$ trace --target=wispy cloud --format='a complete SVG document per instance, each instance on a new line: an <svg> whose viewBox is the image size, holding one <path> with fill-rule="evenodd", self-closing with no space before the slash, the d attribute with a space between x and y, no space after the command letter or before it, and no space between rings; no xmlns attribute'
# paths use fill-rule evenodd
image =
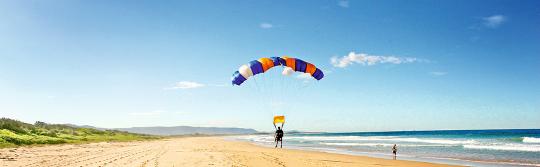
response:
<svg viewBox="0 0 540 167"><path fill-rule="evenodd" d="M435 76L443 76L449 74L447 72L435 71L431 72L428 74Z"/></svg>
<svg viewBox="0 0 540 167"><path fill-rule="evenodd" d="M423 62L427 60L410 57L385 56L374 55L370 55L363 53L356 54L355 52L350 52L347 56L339 57L335 56L331 58L331 64L335 67L344 68L348 66L357 63L355 64L367 65L369 66L379 64L401 64L419 62Z"/></svg>
<svg viewBox="0 0 540 167"><path fill-rule="evenodd" d="M215 87L226 87L231 85L228 84L208 84L208 86Z"/></svg>
<svg viewBox="0 0 540 167"><path fill-rule="evenodd" d="M483 22L483 24L487 27L492 28L496 28L503 24L503 23L507 21L507 17L503 15L493 15L491 16L482 18Z"/></svg>
<svg viewBox="0 0 540 167"><path fill-rule="evenodd" d="M309 80L313 78L310 73L301 73L297 75L296 78L298 79L305 80Z"/></svg>
<svg viewBox="0 0 540 167"><path fill-rule="evenodd" d="M169 89L192 89L205 87L206 85L204 84L191 81L179 81L181 82L177 82L172 88Z"/></svg>
<svg viewBox="0 0 540 167"><path fill-rule="evenodd" d="M272 24L268 23L264 22L266 23L260 23L259 27L263 29L269 29L274 27Z"/></svg>
<svg viewBox="0 0 540 167"><path fill-rule="evenodd" d="M209 84L201 83L193 81L179 81L181 82L176 82L176 83L169 87L164 88L164 90L169 90L186 89L194 89L206 87L222 87L231 86L227 84Z"/></svg>
<svg viewBox="0 0 540 167"><path fill-rule="evenodd" d="M338 6L345 8L348 8L349 6L349 1L345 0L342 0L338 1Z"/></svg>

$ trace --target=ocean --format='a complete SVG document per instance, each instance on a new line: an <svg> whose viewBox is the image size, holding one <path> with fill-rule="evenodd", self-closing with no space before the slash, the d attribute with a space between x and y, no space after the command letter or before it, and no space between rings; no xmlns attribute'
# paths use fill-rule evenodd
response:
<svg viewBox="0 0 540 167"><path fill-rule="evenodd" d="M286 133L284 137L284 147L290 148L321 151L346 154L361 155L389 159L393 158L391 149L394 144L397 144L398 152L397 159L421 161L472 166L540 166L540 129L510 129L506 130L452 130L375 132L326 133ZM273 134L238 136L234 139L253 142L257 144L272 147L274 146Z"/></svg>

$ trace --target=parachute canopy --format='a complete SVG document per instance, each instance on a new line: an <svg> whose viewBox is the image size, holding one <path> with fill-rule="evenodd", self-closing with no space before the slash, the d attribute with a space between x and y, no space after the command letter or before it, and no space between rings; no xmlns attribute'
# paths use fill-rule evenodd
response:
<svg viewBox="0 0 540 167"><path fill-rule="evenodd" d="M279 123L284 123L285 121L285 117L283 116L274 116L274 121L273 122L274 124Z"/></svg>
<svg viewBox="0 0 540 167"><path fill-rule="evenodd" d="M272 68L278 66L285 66L290 68L295 71L300 72L309 73L314 78L318 80L322 79L324 77L324 73L314 65L310 63L304 61L300 59L283 56L284 57L278 57L262 58L249 62L249 64L242 65L239 70L234 73L232 79L232 84L236 85L240 85L250 77L258 74L263 73Z"/></svg>

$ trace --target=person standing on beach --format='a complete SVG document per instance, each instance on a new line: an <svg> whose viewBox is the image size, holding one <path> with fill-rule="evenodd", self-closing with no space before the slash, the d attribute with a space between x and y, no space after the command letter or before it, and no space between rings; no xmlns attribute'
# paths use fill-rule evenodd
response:
<svg viewBox="0 0 540 167"><path fill-rule="evenodd" d="M281 127L278 126L278 128L275 133L275 138L276 144L275 148L277 148L279 142L281 142L280 148L282 148L282 142L283 134L284 134L281 128Z"/></svg>
<svg viewBox="0 0 540 167"><path fill-rule="evenodd" d="M396 159L397 153L397 146L395 143L393 147L392 146L393 159Z"/></svg>

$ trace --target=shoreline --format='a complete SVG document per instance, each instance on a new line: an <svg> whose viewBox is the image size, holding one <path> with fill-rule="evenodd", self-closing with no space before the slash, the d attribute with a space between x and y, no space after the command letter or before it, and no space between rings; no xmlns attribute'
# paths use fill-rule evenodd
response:
<svg viewBox="0 0 540 167"><path fill-rule="evenodd" d="M151 141L117 142L108 143L104 142L72 145L72 144L37 147L24 147L0 149L0 166L142 166L146 165L157 166L317 166L409 166L429 166L438 167L455 166L450 165L416 161L402 160L395 160L363 156L303 150L285 148L281 149L270 148L243 141L231 141L224 137L183 137L179 138L169 138Z"/></svg>
<svg viewBox="0 0 540 167"><path fill-rule="evenodd" d="M445 165L466 166L486 166L499 164L494 162L492 163L480 161L468 161L459 159L441 158L432 157L428 158L420 157L413 157L408 155L398 154L397 159L395 160L432 163ZM307 147L293 146L289 145L284 149L295 150L314 152L320 152L324 153L345 155L365 157L372 158L380 159L393 160L391 153L387 154L380 153L358 152L344 150L340 150L328 148L321 148ZM271 146L260 143L242 140L234 139L227 139L225 140L244 142L255 145L255 146L269 148L274 148ZM525 164L507 164L510 165L517 165L522 166Z"/></svg>
<svg viewBox="0 0 540 167"><path fill-rule="evenodd" d="M446 138L439 136L423 136L392 134L393 135L384 134L377 136L372 136L364 134L354 133L349 135L340 134L320 135L290 135L285 143L287 148L343 154L365 156L377 158L392 159L391 149L393 144L397 144L398 148L402 148L402 152L398 151L397 159L464 166L505 166L509 167L522 166L540 166L536 159L532 157L536 152L522 152L496 151L481 149L468 149L467 146L472 145L488 145L492 143L501 145L506 144L514 147L531 145L535 149L537 145L526 143L519 143L513 140L507 143L496 143L490 138L471 137L451 138ZM260 146L273 146L272 136L256 135L245 135L230 139L253 143ZM503 139L516 138L514 135Z"/></svg>

